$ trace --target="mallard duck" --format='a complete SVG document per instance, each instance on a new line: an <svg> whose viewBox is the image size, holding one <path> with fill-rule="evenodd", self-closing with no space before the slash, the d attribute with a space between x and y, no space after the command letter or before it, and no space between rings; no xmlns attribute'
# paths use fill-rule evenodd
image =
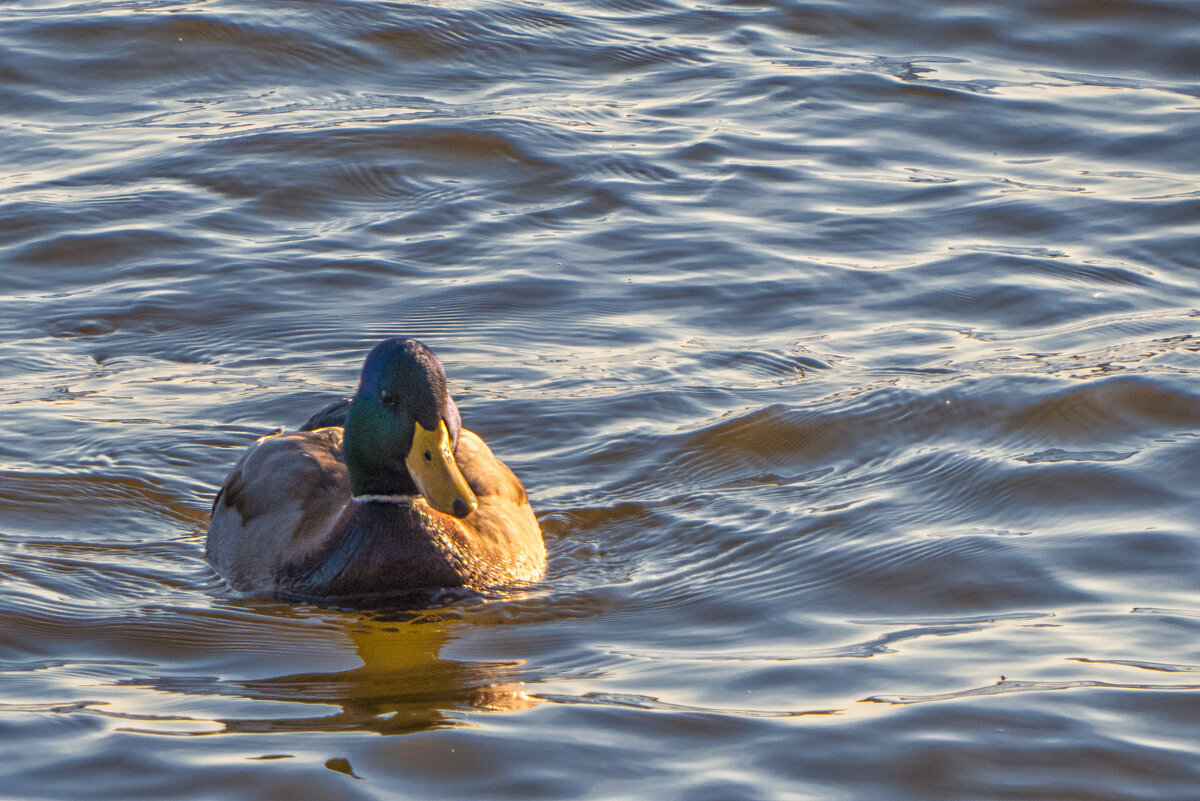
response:
<svg viewBox="0 0 1200 801"><path fill-rule="evenodd" d="M416 340L396 337L378 344L366 357L356 395L317 412L298 432L270 434L253 443L237 462L213 502L205 557L235 590L293 600L357 604L416 591L457 587L480 589L537 581L544 572L546 555L542 535L522 484L477 435L462 427L459 411L448 393L443 366L431 350Z"/></svg>

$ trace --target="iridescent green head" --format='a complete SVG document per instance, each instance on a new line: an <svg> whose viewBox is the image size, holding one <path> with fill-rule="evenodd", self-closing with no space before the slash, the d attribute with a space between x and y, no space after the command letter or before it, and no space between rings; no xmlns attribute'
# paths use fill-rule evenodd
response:
<svg viewBox="0 0 1200 801"><path fill-rule="evenodd" d="M455 462L453 452L461 426L459 411L447 392L443 366L431 350L416 340L398 337L380 343L367 356L356 395L352 401L345 425L344 451L353 495L357 498L423 495L433 508L460 518L469 515L478 504Z"/></svg>

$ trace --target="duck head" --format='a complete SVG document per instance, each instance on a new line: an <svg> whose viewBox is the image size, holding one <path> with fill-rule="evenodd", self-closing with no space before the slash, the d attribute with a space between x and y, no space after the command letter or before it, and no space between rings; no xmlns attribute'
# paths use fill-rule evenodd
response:
<svg viewBox="0 0 1200 801"><path fill-rule="evenodd" d="M459 411L447 392L443 367L432 351L417 340L396 337L378 344L367 356L356 395L352 401L345 424L344 451L353 497L423 495L434 509L463 519L477 507L477 501L455 461L454 452L461 426Z"/></svg>

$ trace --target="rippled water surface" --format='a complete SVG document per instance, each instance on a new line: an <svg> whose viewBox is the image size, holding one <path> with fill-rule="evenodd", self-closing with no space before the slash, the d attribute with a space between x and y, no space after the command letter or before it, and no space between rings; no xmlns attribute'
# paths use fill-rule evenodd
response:
<svg viewBox="0 0 1200 801"><path fill-rule="evenodd" d="M7 799L1139 799L1195 801L1200 779L1200 120L1200 8L1191 0L678 3L640 0L430 2L9 0L0 14L0 634L0 795ZM546 532L552 565L544 583L498 597L451 597L428 611L348 611L236 597L202 560L209 503L242 447L352 389L364 352L382 336L418 336L440 353L464 417L523 478Z"/></svg>

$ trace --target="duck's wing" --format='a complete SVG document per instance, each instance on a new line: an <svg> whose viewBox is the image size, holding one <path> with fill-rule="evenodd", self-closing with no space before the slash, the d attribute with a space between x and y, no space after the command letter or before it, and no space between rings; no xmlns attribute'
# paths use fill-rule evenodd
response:
<svg viewBox="0 0 1200 801"><path fill-rule="evenodd" d="M252 445L237 463L214 501L206 546L206 558L236 590L255 593L273 591L284 567L320 546L350 499L349 479L342 452L342 428L323 428L316 430L264 437Z"/></svg>
<svg viewBox="0 0 1200 801"><path fill-rule="evenodd" d="M460 434L455 452L456 462L478 500L478 508L460 523L471 541L469 550L485 561L488 577L486 583L494 585L539 580L545 571L546 552L541 531L522 484L512 471L494 455L488 446L475 433L464 429Z"/></svg>
<svg viewBox="0 0 1200 801"><path fill-rule="evenodd" d="M299 431L309 431L332 426L344 427L349 411L352 400L351 398L344 398L328 405L313 415L300 427Z"/></svg>

